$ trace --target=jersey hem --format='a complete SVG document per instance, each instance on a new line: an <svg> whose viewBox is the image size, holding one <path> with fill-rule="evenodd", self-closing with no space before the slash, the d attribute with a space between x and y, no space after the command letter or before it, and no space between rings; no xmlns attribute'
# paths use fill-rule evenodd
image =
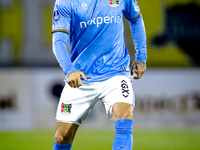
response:
<svg viewBox="0 0 200 150"><path fill-rule="evenodd" d="M120 72L112 74L108 76L108 75L102 77L102 76L96 78L88 79L86 82L85 80L81 78L82 83L86 83L99 82L107 80L115 76L122 75L126 76L130 78L131 76L130 75L130 71L125 71L127 72Z"/></svg>
<svg viewBox="0 0 200 150"><path fill-rule="evenodd" d="M81 78L81 81L84 85L86 83L99 82L107 80L115 76L122 75L126 76L130 78L131 78L130 71L129 69L128 71L124 72L126 71L122 72L114 73L109 75L103 76L102 78L102 76L95 78L88 79L86 82L83 78ZM65 76L64 83L67 83L67 80Z"/></svg>

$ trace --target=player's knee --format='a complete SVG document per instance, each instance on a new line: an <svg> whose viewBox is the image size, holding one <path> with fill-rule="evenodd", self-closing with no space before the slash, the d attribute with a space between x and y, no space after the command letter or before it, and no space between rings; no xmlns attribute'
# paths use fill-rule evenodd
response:
<svg viewBox="0 0 200 150"><path fill-rule="evenodd" d="M64 140L63 136L59 135L55 135L54 141L58 144L62 144L64 141Z"/></svg>
<svg viewBox="0 0 200 150"><path fill-rule="evenodd" d="M72 139L68 136L65 136L56 134L54 140L57 144L67 144L72 143Z"/></svg>
<svg viewBox="0 0 200 150"><path fill-rule="evenodd" d="M133 109L134 109L132 105L131 104L123 103L116 103L113 107L113 116L115 120L115 121L121 119L133 119Z"/></svg>
<svg viewBox="0 0 200 150"><path fill-rule="evenodd" d="M116 117L117 119L115 120L124 119L133 119L133 115L131 111L132 110L129 110L119 113L118 114Z"/></svg>
<svg viewBox="0 0 200 150"><path fill-rule="evenodd" d="M56 125L56 129L55 140L54 138L55 142L55 143L60 144L68 144L72 143L75 136L77 130L79 126L75 124L71 123L67 123L59 122L57 120Z"/></svg>

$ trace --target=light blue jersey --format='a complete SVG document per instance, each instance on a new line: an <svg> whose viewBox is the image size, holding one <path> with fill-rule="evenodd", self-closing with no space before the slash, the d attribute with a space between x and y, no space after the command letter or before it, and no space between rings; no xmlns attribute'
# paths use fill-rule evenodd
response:
<svg viewBox="0 0 200 150"><path fill-rule="evenodd" d="M70 58L72 65L64 65L63 69L67 75L75 70L82 71L87 77L87 81L82 80L82 82L95 82L105 80L113 76L117 75L121 75L130 76L130 72L129 65L130 58L124 43L124 36L123 15L130 20L136 20L140 15L140 10L136 1L134 0L56 0L53 17L53 25L52 32L64 32L69 34L69 38L71 46L71 53ZM144 50L141 49L137 51L140 52L144 55L146 54L146 42L141 46ZM146 61L146 55L144 57L142 61ZM145 35L143 41L147 40ZM59 56L56 57L59 59Z"/></svg>

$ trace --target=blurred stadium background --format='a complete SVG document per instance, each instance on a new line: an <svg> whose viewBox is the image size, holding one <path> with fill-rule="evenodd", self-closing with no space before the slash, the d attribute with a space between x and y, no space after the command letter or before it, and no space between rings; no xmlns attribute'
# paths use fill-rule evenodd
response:
<svg viewBox="0 0 200 150"><path fill-rule="evenodd" d="M133 81L133 85L136 98L136 107L134 115L134 141L136 150L170 149L179 150L187 149L196 150L200 149L199 139L200 134L200 61L198 52L200 40L200 0L138 0L145 23L148 41L148 49L147 70L141 80ZM42 150L51 149L53 141L54 131L54 117L61 89L62 91L64 75L55 58L52 52L51 37L52 15L54 0L0 0L0 150L26 149L27 150ZM74 150L85 149L102 149L111 149L112 145L114 124L108 121L103 108L98 102L92 113L80 128L80 131L75 139ZM134 48L127 19L125 22L125 42L131 56L131 60L134 60ZM70 44L66 45L70 50ZM86 144L81 147L77 147L82 144ZM26 143L24 147L22 143Z"/></svg>

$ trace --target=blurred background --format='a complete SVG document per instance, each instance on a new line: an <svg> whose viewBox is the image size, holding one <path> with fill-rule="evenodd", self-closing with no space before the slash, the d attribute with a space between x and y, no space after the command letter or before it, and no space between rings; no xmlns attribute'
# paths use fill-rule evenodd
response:
<svg viewBox="0 0 200 150"><path fill-rule="evenodd" d="M183 130L194 129L195 131L200 129L200 67L199 49L200 37L200 0L138 0L144 20L146 29L148 54L147 63L147 70L141 80L133 80L133 84L136 100L136 106L134 116L134 129L179 129ZM64 85L64 74L53 54L51 40L52 14L55 0L0 0L0 130L45 129L54 129L55 125L54 120L56 109L60 94ZM81 129L113 129L113 122L108 121L103 107L99 101L92 113L84 123ZM124 20L125 29L124 36L127 48L131 56L133 62L135 53L128 22L125 18ZM67 44L68 50L70 49L69 43Z"/></svg>

